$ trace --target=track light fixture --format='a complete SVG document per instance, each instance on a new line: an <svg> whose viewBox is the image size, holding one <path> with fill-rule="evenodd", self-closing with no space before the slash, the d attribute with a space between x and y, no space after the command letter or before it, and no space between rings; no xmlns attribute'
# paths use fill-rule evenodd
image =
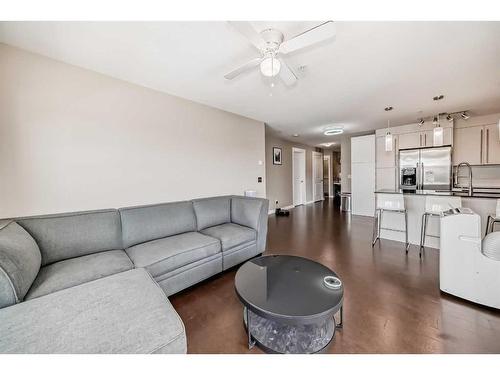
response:
<svg viewBox="0 0 500 375"><path fill-rule="evenodd" d="M419 126L423 126L425 122L425 121L422 117L418 123Z"/></svg>
<svg viewBox="0 0 500 375"><path fill-rule="evenodd" d="M451 114L447 114L446 119L448 122L452 122L453 120L453 118Z"/></svg>
<svg viewBox="0 0 500 375"><path fill-rule="evenodd" d="M461 113L461 117L465 120L469 119L470 117L470 115L465 111Z"/></svg>
<svg viewBox="0 0 500 375"><path fill-rule="evenodd" d="M432 123L434 126L438 125L438 117L436 116L434 116Z"/></svg>

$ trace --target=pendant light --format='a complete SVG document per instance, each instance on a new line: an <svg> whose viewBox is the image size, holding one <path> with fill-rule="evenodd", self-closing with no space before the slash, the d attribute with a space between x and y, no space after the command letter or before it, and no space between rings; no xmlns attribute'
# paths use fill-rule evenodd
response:
<svg viewBox="0 0 500 375"><path fill-rule="evenodd" d="M387 132L385 138L385 151L388 152L392 152L393 150L393 137L389 129L390 127L390 120L388 120Z"/></svg>
<svg viewBox="0 0 500 375"><path fill-rule="evenodd" d="M443 137L443 129L440 125L440 116L438 113L437 118L437 124L436 126L433 130L433 146L442 146L444 142Z"/></svg>

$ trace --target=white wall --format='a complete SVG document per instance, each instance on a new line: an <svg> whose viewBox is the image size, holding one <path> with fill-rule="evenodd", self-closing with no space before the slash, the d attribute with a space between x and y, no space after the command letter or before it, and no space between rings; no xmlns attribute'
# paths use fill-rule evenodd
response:
<svg viewBox="0 0 500 375"><path fill-rule="evenodd" d="M259 197L265 196L265 183L257 183L257 177L265 177L265 166L258 163L265 160L265 124L229 113L118 80L21 50L0 44L0 218L27 215L113 207L170 201L222 194L242 194L245 189L257 189Z"/></svg>

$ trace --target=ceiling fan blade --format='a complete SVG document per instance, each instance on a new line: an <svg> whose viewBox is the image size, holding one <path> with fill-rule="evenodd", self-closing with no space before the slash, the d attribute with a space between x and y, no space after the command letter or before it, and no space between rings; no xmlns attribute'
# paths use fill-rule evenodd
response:
<svg viewBox="0 0 500 375"><path fill-rule="evenodd" d="M291 86L297 82L298 78L286 63L283 59L280 59L281 66L280 71L279 73L280 77L287 86Z"/></svg>
<svg viewBox="0 0 500 375"><path fill-rule="evenodd" d="M281 44L279 48L279 52L285 54L296 51L303 48L307 47L320 42L327 39L335 37L335 26L333 21L327 21L296 36L290 39L285 41Z"/></svg>
<svg viewBox="0 0 500 375"><path fill-rule="evenodd" d="M259 65L262 59L260 58L256 58L251 60L245 64L230 72L223 76L227 79L230 80L234 78L244 72L250 70L255 67Z"/></svg>
<svg viewBox="0 0 500 375"><path fill-rule="evenodd" d="M250 22L244 21L228 21L229 24L237 31L250 41L252 45L253 45L260 51L265 44L265 42L261 35L254 29Z"/></svg>

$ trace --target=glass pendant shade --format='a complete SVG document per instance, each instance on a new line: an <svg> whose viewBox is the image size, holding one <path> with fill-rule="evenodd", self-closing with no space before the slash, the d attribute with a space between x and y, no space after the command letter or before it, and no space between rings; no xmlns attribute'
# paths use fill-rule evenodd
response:
<svg viewBox="0 0 500 375"><path fill-rule="evenodd" d="M281 65L280 61L275 58L271 56L269 57L264 58L260 64L260 69L262 74L267 77L272 77L276 76L279 72L281 67Z"/></svg>
<svg viewBox="0 0 500 375"><path fill-rule="evenodd" d="M389 132L388 131L385 137L385 151L387 152L391 152L393 149L393 137L391 133Z"/></svg>
<svg viewBox="0 0 500 375"><path fill-rule="evenodd" d="M439 126L433 129L433 146L442 146L443 144L443 128Z"/></svg>

